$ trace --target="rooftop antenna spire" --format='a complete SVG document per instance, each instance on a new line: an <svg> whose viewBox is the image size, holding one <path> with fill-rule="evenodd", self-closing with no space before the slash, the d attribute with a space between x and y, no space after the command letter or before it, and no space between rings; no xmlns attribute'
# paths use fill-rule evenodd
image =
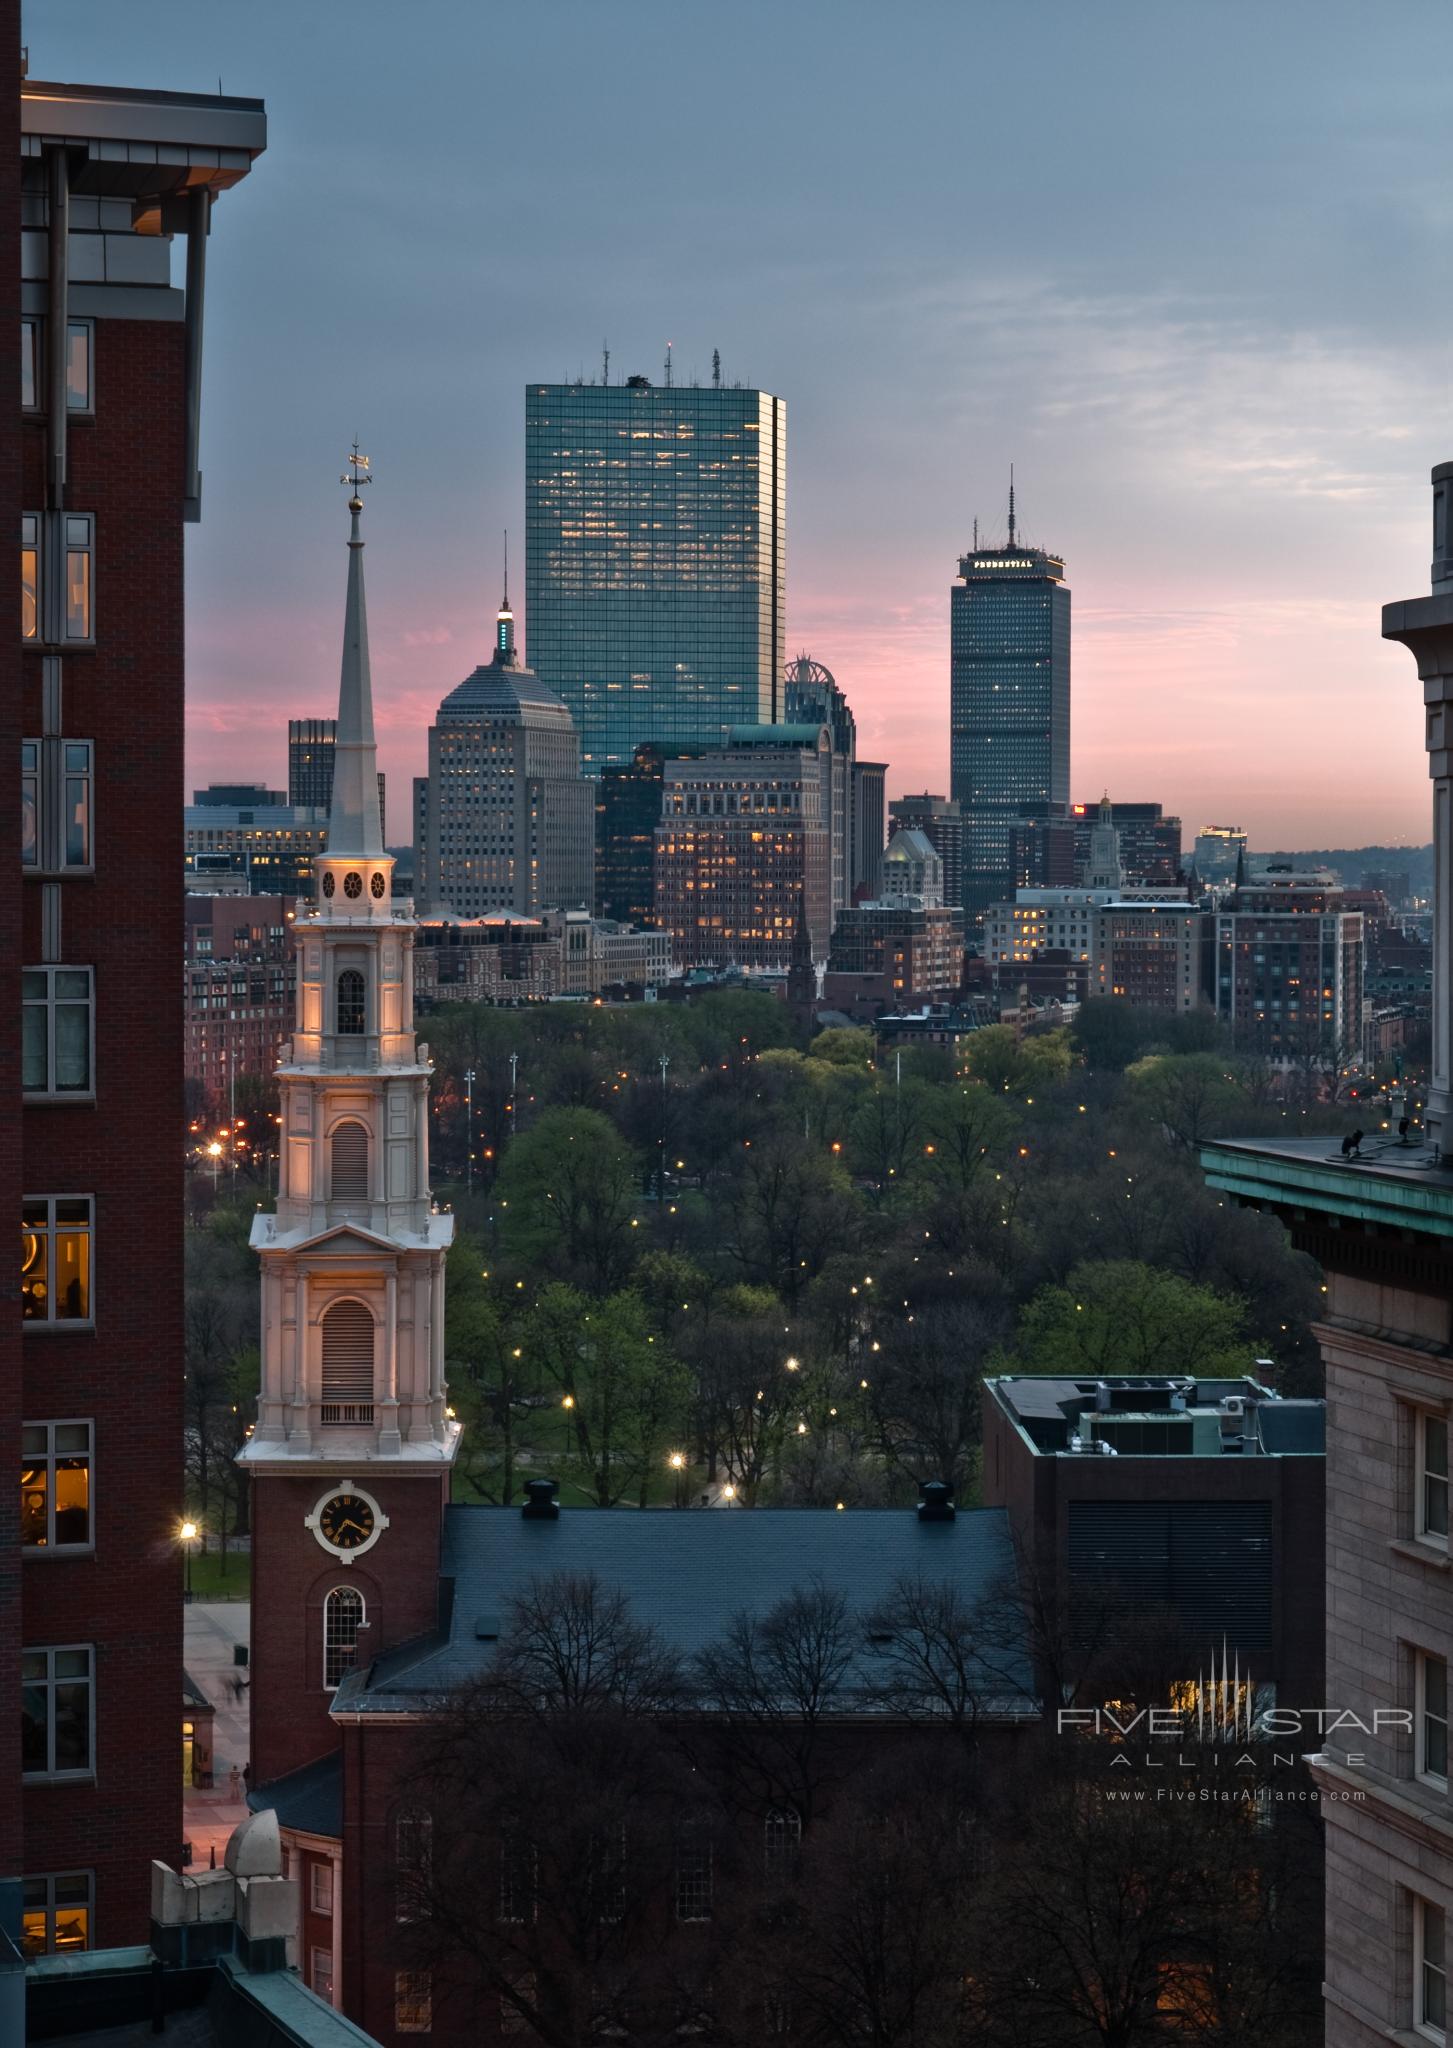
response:
<svg viewBox="0 0 1453 2048"><path fill-rule="evenodd" d="M604 385L609 385L609 373L610 353L608 341L603 341L602 348L603 370L603 381Z"/></svg>
<svg viewBox="0 0 1453 2048"><path fill-rule="evenodd" d="M1014 466L1011 462L1010 471L1009 506L1008 517L1008 545L1011 551L1016 544L1016 528Z"/></svg>
<svg viewBox="0 0 1453 2048"><path fill-rule="evenodd" d="M979 542L979 522L976 515L973 522L973 548L974 552L978 552Z"/></svg>
<svg viewBox="0 0 1453 2048"><path fill-rule="evenodd" d="M721 363L719 349L714 348L712 356L712 379L714 388L719 388L721 380Z"/></svg>
<svg viewBox="0 0 1453 2048"><path fill-rule="evenodd" d="M508 586L508 530L504 529L504 586L502 602L497 616L495 658L497 664L508 666L514 663L514 619L510 604Z"/></svg>
<svg viewBox="0 0 1453 2048"><path fill-rule="evenodd" d="M666 387L671 389L673 380L672 373L672 343L668 340L666 345L665 366L664 374Z"/></svg>

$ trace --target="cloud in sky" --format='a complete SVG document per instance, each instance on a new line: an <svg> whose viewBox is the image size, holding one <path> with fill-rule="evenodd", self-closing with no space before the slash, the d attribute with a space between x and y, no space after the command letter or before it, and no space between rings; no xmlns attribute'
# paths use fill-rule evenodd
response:
<svg viewBox="0 0 1453 2048"><path fill-rule="evenodd" d="M789 637L835 670L894 788L946 786L949 584L976 517L1001 530L1011 460L1027 531L1065 554L1074 595L1074 791L1160 799L1195 825L1234 817L1262 844L1425 837L1428 812L1417 684L1407 654L1379 641L1379 606L1427 587L1427 471L1444 444L1453 206L1442 141L1453 19L1440 0L1309 0L963 6L962 0L800 0L710 8L674 0L534 0L483 8L473 0L330 0L199 10L191 0L49 0L26 19L34 75L259 94L269 102L271 147L245 185L218 208L209 269L203 525L188 538L192 775L281 779L285 717L332 708L345 577L339 459L356 430L376 461L367 561L381 742L399 834L430 711L489 648L504 526L522 538L523 390L528 379L593 373L608 336L615 374L656 369L670 334L680 375L708 374L711 353L787 398L789 426Z"/></svg>

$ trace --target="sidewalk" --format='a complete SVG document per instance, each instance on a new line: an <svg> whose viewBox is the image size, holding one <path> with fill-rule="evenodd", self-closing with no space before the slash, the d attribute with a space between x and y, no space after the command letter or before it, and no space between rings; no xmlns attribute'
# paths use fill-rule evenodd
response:
<svg viewBox="0 0 1453 2048"><path fill-rule="evenodd" d="M238 1702L229 1687L235 1678L248 1676L233 1662L233 1646L250 1641L250 1602L196 1602L184 1608L184 1662L189 1675L215 1707L213 1771L214 1785L210 1791L184 1787L184 1834L192 1845L192 1869L207 1868L214 1846L219 1866L231 1831L246 1817L247 1810L241 1790L240 1774L250 1758L249 1700L245 1691ZM230 1773L235 1766L239 1774L237 1797L232 1796Z"/></svg>

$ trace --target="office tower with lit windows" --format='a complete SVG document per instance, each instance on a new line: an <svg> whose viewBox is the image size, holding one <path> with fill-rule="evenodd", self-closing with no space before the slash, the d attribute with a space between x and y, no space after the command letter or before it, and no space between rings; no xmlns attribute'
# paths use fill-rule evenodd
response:
<svg viewBox="0 0 1453 2048"><path fill-rule="evenodd" d="M526 392L526 578L528 657L534 673L567 706L579 734L585 774L630 763L637 746L650 741L666 750L722 746L731 727L779 722L785 652L785 403L768 392L728 385L655 384L635 375L622 383L531 384Z"/></svg>
<svg viewBox="0 0 1453 2048"><path fill-rule="evenodd" d="M4 231L22 368L0 454L0 481L21 546L18 608L0 620L10 685L0 693L23 780L3 899L6 1049L0 1154L19 1231L1 1322L0 1423L14 1479L0 1527L0 1684L7 1718L0 1750L0 1930L38 1956L141 1943L148 1937L153 1859L176 1863L183 1839L182 1606L184 1291L180 1137L184 1127L182 1009L175 996L184 906L176 820L184 780L184 531L202 512L199 433L205 272L226 258L237 187L267 144L262 102L208 94L38 82L20 75L17 9L0 7L0 44L13 126ZM6 1999L13 1974L0 1971L0 2041L21 2040Z"/></svg>
<svg viewBox="0 0 1453 2048"><path fill-rule="evenodd" d="M331 802L336 740L336 719L310 716L288 720L288 804L296 808L312 808L326 813ZM386 779L381 770L378 775L380 810L386 837Z"/></svg>
<svg viewBox="0 0 1453 2048"><path fill-rule="evenodd" d="M1069 800L1071 602L1062 559L1017 540L1012 488L1008 540L1003 548L976 548L962 557L951 595L951 794L963 816L963 902L968 930L975 930L989 904L1013 894L1012 834L1021 820L1064 816Z"/></svg>

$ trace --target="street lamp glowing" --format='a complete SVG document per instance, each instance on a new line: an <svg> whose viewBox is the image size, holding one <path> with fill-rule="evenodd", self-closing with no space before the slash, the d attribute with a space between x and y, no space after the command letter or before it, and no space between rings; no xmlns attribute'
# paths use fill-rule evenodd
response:
<svg viewBox="0 0 1453 2048"><path fill-rule="evenodd" d="M191 1542L195 1540L198 1534L198 1526L194 1521L186 1520L180 1526L179 1533L180 1541Z"/></svg>
<svg viewBox="0 0 1453 2048"><path fill-rule="evenodd" d="M722 1489L722 1498L729 1500L734 1499L736 1494L736 1487L731 1483L726 1483Z"/></svg>
<svg viewBox="0 0 1453 2048"><path fill-rule="evenodd" d="M670 1454L668 1461L670 1468L677 1471L684 1469L686 1462L684 1454L678 1451Z"/></svg>
<svg viewBox="0 0 1453 2048"><path fill-rule="evenodd" d="M562 1401L562 1407L567 1411L573 1409L575 1405L575 1398L571 1395L566 1394Z"/></svg>
<svg viewBox="0 0 1453 2048"><path fill-rule="evenodd" d="M794 1372L799 1369L800 1362L796 1356L789 1356L785 1362L786 1370Z"/></svg>

